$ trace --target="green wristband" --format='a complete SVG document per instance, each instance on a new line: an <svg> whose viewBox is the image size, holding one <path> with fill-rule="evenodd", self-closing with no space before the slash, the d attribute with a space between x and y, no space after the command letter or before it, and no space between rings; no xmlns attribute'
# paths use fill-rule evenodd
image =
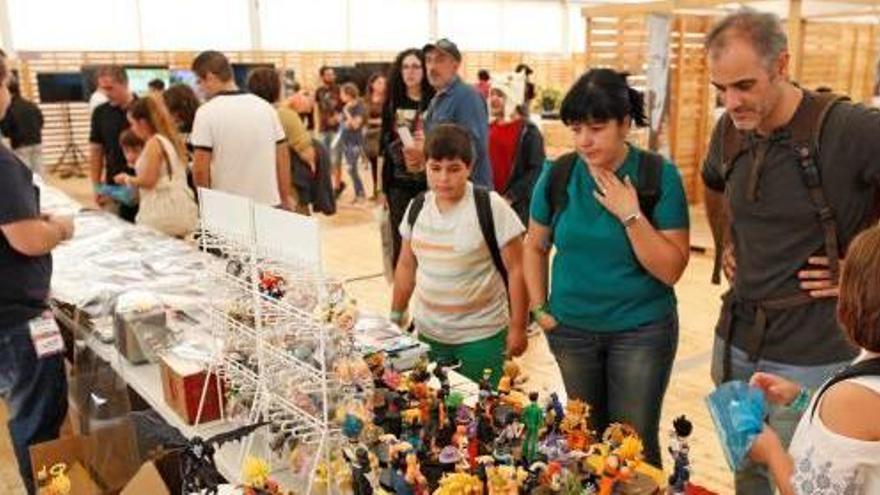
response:
<svg viewBox="0 0 880 495"><path fill-rule="evenodd" d="M530 311L530 315L533 321L537 321L541 317L549 314L549 302L544 302L543 304L536 308Z"/></svg>
<svg viewBox="0 0 880 495"><path fill-rule="evenodd" d="M806 387L802 387L799 392L798 396L788 405L788 408L798 413L803 413L807 408L810 402L810 393Z"/></svg>
<svg viewBox="0 0 880 495"><path fill-rule="evenodd" d="M401 323L401 322L403 318L403 313L402 311L392 310L389 314L389 320L393 323L397 324Z"/></svg>

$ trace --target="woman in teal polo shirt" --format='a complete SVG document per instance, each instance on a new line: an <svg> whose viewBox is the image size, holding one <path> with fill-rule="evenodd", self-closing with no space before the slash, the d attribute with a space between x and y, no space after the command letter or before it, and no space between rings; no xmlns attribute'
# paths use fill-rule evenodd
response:
<svg viewBox="0 0 880 495"><path fill-rule="evenodd" d="M533 193L524 261L525 275L535 320L546 330L550 347L558 361L569 397L583 399L592 405L592 428L601 432L611 422L624 422L635 426L644 441L646 461L661 466L658 431L661 408L677 346L678 322L675 294L673 288L687 265L689 253L689 225L687 204L679 171L670 161L655 161L659 186L649 211L642 211L639 198L640 167L651 166L644 156L645 151L625 141L632 125L645 126L643 95L628 86L625 76L608 69L595 69L585 73L571 88L561 104L561 119L573 132L576 154L566 186L567 202L551 194L553 178L551 167L564 165L546 164ZM548 300L546 282L549 245L556 247Z"/></svg>

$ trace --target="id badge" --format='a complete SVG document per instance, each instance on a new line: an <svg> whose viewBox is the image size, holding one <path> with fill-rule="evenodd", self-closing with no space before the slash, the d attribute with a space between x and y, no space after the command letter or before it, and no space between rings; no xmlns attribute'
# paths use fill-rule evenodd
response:
<svg viewBox="0 0 880 495"><path fill-rule="evenodd" d="M42 358L62 353L65 349L65 345L58 326L50 310L46 310L38 317L33 319L29 322L31 338L38 358Z"/></svg>

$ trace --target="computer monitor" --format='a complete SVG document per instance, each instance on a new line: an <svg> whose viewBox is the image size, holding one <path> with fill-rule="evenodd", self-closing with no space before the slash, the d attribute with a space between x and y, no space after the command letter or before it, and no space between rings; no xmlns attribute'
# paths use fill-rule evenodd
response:
<svg viewBox="0 0 880 495"><path fill-rule="evenodd" d="M198 87L196 74L192 71L187 69L172 69L169 74L169 85L182 84L189 86L195 91Z"/></svg>
<svg viewBox="0 0 880 495"><path fill-rule="evenodd" d="M85 101L83 82L83 78L80 72L64 72L60 73L37 73L37 82L39 97L41 103L60 103L81 102Z"/></svg>
<svg viewBox="0 0 880 495"><path fill-rule="evenodd" d="M149 91L148 83L153 80L158 79L163 81L167 87L169 83L169 70L167 66L155 65L127 65L124 67L128 80L129 89L138 95L147 95Z"/></svg>
<svg viewBox="0 0 880 495"><path fill-rule="evenodd" d="M271 63L234 63L231 64L236 85L242 90L247 91L247 80L253 70L260 68L268 68L275 69L275 65Z"/></svg>

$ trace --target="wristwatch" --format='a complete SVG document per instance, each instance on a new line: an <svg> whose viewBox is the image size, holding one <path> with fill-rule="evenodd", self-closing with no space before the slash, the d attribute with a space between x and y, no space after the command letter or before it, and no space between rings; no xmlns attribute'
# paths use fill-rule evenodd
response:
<svg viewBox="0 0 880 495"><path fill-rule="evenodd" d="M629 215L622 220L623 225L627 228L634 224L643 217L640 211L636 211L636 212Z"/></svg>

